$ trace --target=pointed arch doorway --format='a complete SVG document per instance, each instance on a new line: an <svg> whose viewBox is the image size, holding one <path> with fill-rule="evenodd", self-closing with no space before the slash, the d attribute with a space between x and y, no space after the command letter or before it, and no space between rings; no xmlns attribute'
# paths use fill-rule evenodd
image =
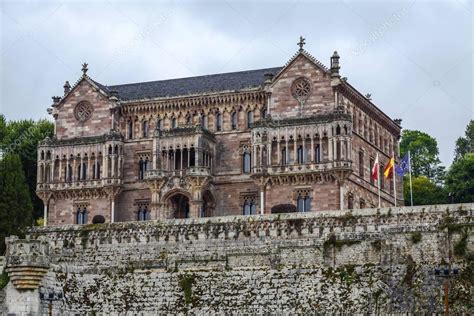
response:
<svg viewBox="0 0 474 316"><path fill-rule="evenodd" d="M189 218L190 208L189 197L181 193L175 193L168 198L167 202L168 210L169 208L172 212L172 218Z"/></svg>

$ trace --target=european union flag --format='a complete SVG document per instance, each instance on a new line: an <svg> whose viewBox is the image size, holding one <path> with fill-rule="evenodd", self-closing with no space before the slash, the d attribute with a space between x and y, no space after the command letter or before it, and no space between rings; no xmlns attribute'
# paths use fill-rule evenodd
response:
<svg viewBox="0 0 474 316"><path fill-rule="evenodd" d="M396 174L402 177L410 170L410 160L409 153L407 153L399 162L395 169Z"/></svg>

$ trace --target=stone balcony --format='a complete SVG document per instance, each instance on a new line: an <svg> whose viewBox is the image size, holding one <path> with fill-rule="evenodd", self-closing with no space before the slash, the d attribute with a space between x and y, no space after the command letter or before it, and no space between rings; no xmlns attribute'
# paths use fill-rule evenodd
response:
<svg viewBox="0 0 474 316"><path fill-rule="evenodd" d="M195 166L190 167L178 170L171 170L171 171L159 169L150 170L146 171L144 176L145 180L155 180L174 177L207 177L212 176L211 171L209 167Z"/></svg>
<svg viewBox="0 0 474 316"><path fill-rule="evenodd" d="M118 178L103 178L101 179L95 179L75 181L58 182L38 183L37 186L37 191L60 191L64 190L87 189L91 189L104 187L109 186L115 186L122 185L122 179Z"/></svg>
<svg viewBox="0 0 474 316"><path fill-rule="evenodd" d="M265 173L270 175L287 174L305 174L310 173L325 172L335 170L347 170L347 171L352 169L352 161L348 160L340 160L336 161L326 161L318 163L295 164L279 165L253 167L253 174L260 174Z"/></svg>

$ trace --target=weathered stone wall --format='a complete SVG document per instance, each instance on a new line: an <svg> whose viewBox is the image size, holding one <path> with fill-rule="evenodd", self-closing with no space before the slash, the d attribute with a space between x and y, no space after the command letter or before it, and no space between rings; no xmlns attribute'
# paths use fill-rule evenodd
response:
<svg viewBox="0 0 474 316"><path fill-rule="evenodd" d="M142 312L146 315L169 313L270 313L275 314L306 313L439 313L443 311L442 280L433 275L433 268L450 264L461 269L460 276L451 279L450 301L451 311L457 313L468 313L473 311L474 263L473 204L353 210L353 212L335 211L257 216L236 216L196 219L119 223L114 224L36 228L29 233L31 238L45 236L49 238L50 269L38 292L52 292L64 294L64 299L53 301L53 310L61 314L95 312L109 314ZM48 305L43 301L43 312Z"/></svg>

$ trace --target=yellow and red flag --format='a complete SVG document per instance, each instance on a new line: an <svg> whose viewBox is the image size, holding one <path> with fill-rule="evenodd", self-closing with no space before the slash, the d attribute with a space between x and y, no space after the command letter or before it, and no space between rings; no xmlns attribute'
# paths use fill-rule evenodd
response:
<svg viewBox="0 0 474 316"><path fill-rule="evenodd" d="M385 178L389 178L393 174L394 168L394 157L392 157L389 162L386 166L384 170L384 174Z"/></svg>

